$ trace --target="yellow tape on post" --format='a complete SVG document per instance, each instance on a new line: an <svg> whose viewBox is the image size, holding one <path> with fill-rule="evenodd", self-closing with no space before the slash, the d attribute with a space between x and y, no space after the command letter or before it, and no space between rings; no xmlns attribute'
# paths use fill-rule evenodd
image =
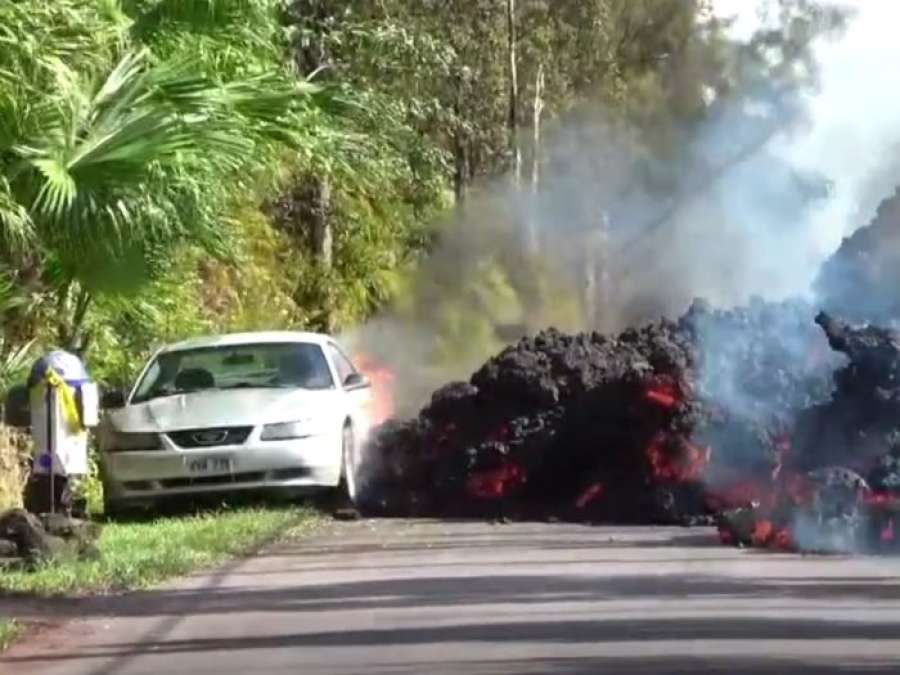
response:
<svg viewBox="0 0 900 675"><path fill-rule="evenodd" d="M82 430L82 426L74 393L72 388L68 386L61 376L48 366L45 372L45 380L50 387L56 390L60 399L63 415L72 433L77 433Z"/></svg>

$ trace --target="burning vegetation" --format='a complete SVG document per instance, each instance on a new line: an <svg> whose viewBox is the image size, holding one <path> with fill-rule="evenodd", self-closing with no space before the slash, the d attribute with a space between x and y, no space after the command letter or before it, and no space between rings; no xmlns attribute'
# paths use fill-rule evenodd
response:
<svg viewBox="0 0 900 675"><path fill-rule="evenodd" d="M595 332L569 336L551 329L513 345L485 363L468 382L452 383L438 390L416 420L389 420L373 434L362 471L365 480L363 509L379 514L538 518L620 523L717 524L725 543L781 548L838 549L880 548L894 543L894 508L900 504L900 341L890 330L851 327L798 302L775 304L756 302L743 309L717 312L698 301L679 321L663 320L610 337Z"/></svg>

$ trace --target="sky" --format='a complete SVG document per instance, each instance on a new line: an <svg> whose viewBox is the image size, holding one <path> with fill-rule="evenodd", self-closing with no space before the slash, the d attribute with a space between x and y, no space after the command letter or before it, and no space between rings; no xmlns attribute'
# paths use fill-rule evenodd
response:
<svg viewBox="0 0 900 675"><path fill-rule="evenodd" d="M856 13L845 31L834 39L823 40L816 48L821 70L821 87L810 99L811 123L803 132L779 140L774 148L800 167L818 169L834 181L834 195L817 215L817 228L821 233L819 243L826 253L837 248L841 238L871 219L878 200L887 196L900 181L900 159L892 160L900 144L900 45L897 39L897 27L900 23L900 0L844 0L841 4L852 8ZM742 34L752 31L756 21L756 0L715 0L716 12L738 18L734 29Z"/></svg>

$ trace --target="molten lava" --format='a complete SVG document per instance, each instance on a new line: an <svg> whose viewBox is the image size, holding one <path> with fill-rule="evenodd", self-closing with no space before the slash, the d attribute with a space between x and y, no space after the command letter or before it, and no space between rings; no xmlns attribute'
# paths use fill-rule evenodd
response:
<svg viewBox="0 0 900 675"><path fill-rule="evenodd" d="M717 524L724 543L784 550L799 547L790 524L802 521L804 543L809 522L825 535L845 531L848 541L878 539L896 546L894 524L900 501L900 335L874 327L858 328L821 316L813 324L808 308L757 303L746 309L714 312L697 303L678 321L663 320L613 336L590 333L570 336L551 329L517 342L488 360L468 381L449 383L437 391L415 419L389 422L376 435L370 457L394 459L400 468L392 471L386 461L371 461L370 504L381 513L409 513L407 494L416 494L418 514L493 514L498 505L512 513L559 513L564 518L656 523ZM359 362L373 383L373 419L390 416L392 373L364 357ZM827 343L851 362L835 372L838 357L826 349ZM808 347L809 359L797 358L797 345ZM728 385L739 385L736 397Z"/></svg>
<svg viewBox="0 0 900 675"><path fill-rule="evenodd" d="M650 467L650 475L659 482L680 483L699 480L704 469L709 463L711 456L711 448L700 448L681 438L673 438L664 432L660 432L653 439L646 449L646 454Z"/></svg>
<svg viewBox="0 0 900 675"><path fill-rule="evenodd" d="M666 376L659 376L654 378L654 382L645 390L644 395L647 400L665 409L671 409L676 407L680 399L679 388L674 379Z"/></svg>
<svg viewBox="0 0 900 675"><path fill-rule="evenodd" d="M507 462L496 468L478 471L469 475L466 484L466 491L470 496L481 499L492 500L500 499L508 495L516 488L520 487L525 483L526 475L523 469L515 464Z"/></svg>
<svg viewBox="0 0 900 675"><path fill-rule="evenodd" d="M766 519L762 519L755 523L752 534L752 543L756 546L767 546L775 534L775 528L772 522Z"/></svg>

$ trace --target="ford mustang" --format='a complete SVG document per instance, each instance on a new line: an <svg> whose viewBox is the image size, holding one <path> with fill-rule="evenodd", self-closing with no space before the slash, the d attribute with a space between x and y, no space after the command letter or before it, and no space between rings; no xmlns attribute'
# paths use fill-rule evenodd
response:
<svg viewBox="0 0 900 675"><path fill-rule="evenodd" d="M370 385L333 338L314 333L262 332L193 339L162 348L148 360L130 392L111 390L104 395L105 414L99 431L100 463L107 513L112 515L138 505L149 505L171 496L246 490L284 490L299 494L325 489L342 489L351 500L356 499L358 450L369 429Z"/></svg>

